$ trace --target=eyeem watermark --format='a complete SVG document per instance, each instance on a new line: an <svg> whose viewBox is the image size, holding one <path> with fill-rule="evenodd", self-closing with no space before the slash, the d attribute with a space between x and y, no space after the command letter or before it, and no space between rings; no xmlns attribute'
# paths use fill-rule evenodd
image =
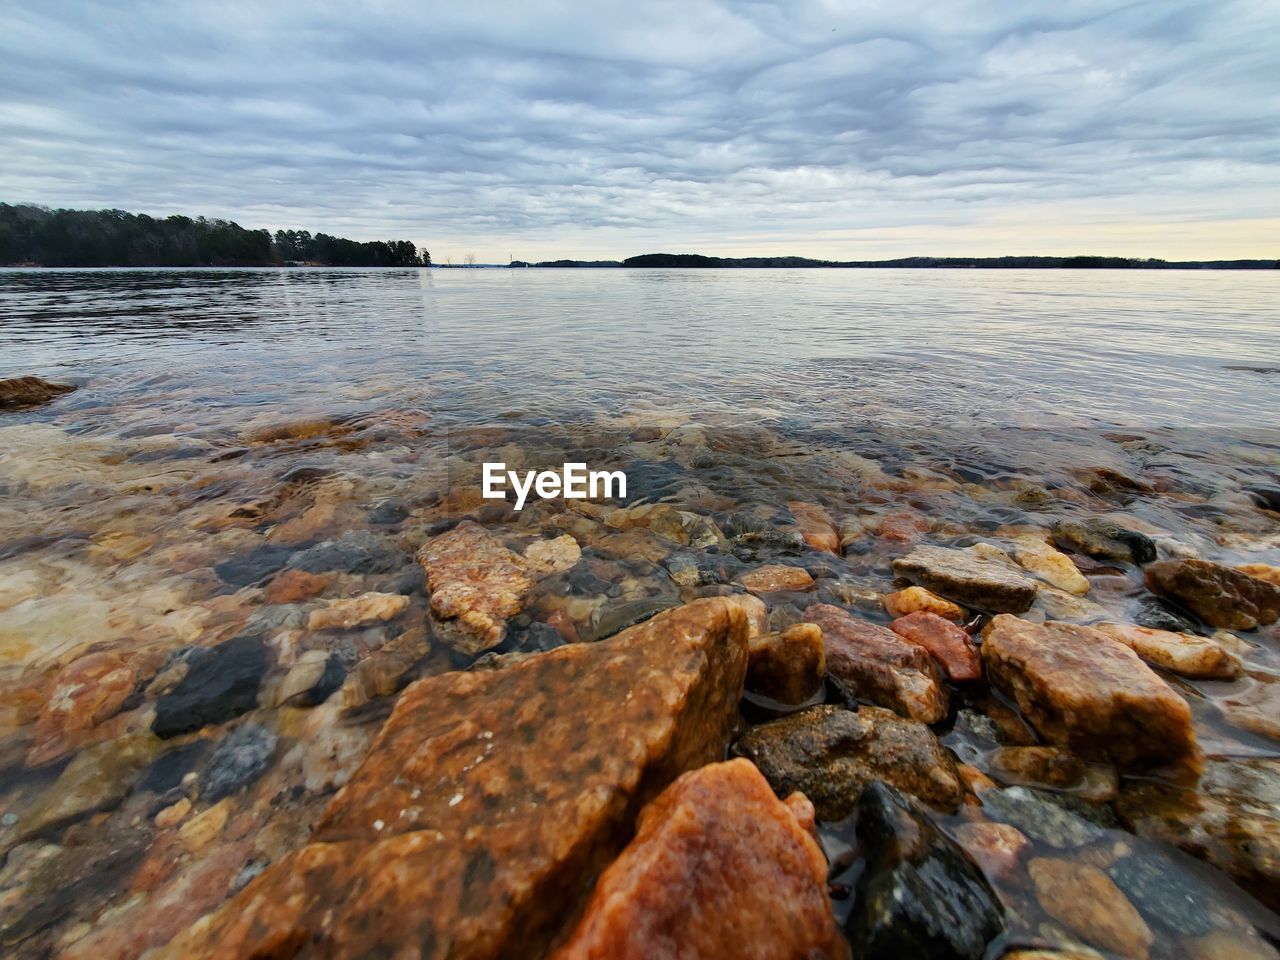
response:
<svg viewBox="0 0 1280 960"><path fill-rule="evenodd" d="M560 472L549 470L539 472L526 471L522 480L518 471L508 471L504 462L483 464L483 497L487 499L505 499L508 482L516 494L515 511L521 511L531 491L544 500L560 497L567 499L617 499L626 497L626 474L621 471L589 471L585 463L564 463Z"/></svg>

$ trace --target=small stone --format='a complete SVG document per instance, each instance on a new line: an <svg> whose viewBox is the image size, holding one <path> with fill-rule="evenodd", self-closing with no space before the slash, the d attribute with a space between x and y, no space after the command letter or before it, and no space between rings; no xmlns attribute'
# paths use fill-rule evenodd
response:
<svg viewBox="0 0 1280 960"><path fill-rule="evenodd" d="M1057 587L1073 595L1083 595L1089 591L1090 583L1075 565L1069 556L1055 549L1040 537L1033 535L1024 535L1015 538L1014 558L1020 566Z"/></svg>
<svg viewBox="0 0 1280 960"><path fill-rule="evenodd" d="M74 391L76 386L49 381L37 376L29 375L15 378L0 379L0 411L9 410L17 410L44 405L65 394Z"/></svg>
<svg viewBox="0 0 1280 960"><path fill-rule="evenodd" d="M1189 707L1127 647L1091 628L1052 621L1039 626L1006 614L995 617L984 630L982 652L991 683L1012 699L1038 732L1048 740L1085 758L1111 761L1123 769L1156 765L1185 757L1196 751Z"/></svg>
<svg viewBox="0 0 1280 960"><path fill-rule="evenodd" d="M819 504L799 501L787 501L787 507L799 526L801 535L807 544L813 549L839 555L840 537L833 520L827 510Z"/></svg>
<svg viewBox="0 0 1280 960"><path fill-rule="evenodd" d="M576 539L570 535L566 534L550 540L541 540L531 543L525 550L524 555L529 564L531 571L535 576L543 577L562 572L574 567L581 559L582 551Z"/></svg>
<svg viewBox="0 0 1280 960"><path fill-rule="evenodd" d="M804 591L812 588L814 582L812 577L804 568L782 565L772 564L758 567L739 576L736 581L753 593L757 594L786 591Z"/></svg>
<svg viewBox="0 0 1280 960"><path fill-rule="evenodd" d="M1019 613L1028 610L1035 598L1037 585L1010 562L1002 561L988 552L973 548L963 550L932 546L920 546L892 563L895 574L913 581L932 592L965 606L991 612Z"/></svg>
<svg viewBox="0 0 1280 960"><path fill-rule="evenodd" d="M230 813L231 799L227 798L210 807L189 820L178 829L179 837L188 850L195 852L202 850L220 835L228 820Z"/></svg>
<svg viewBox="0 0 1280 960"><path fill-rule="evenodd" d="M176 825L182 821L192 809L191 801L186 797L182 797L175 803L161 810L154 818L154 822L157 827L163 829Z"/></svg>
<svg viewBox="0 0 1280 960"><path fill-rule="evenodd" d="M1095 629L1131 648L1146 662L1181 675L1195 678L1232 679L1243 675L1244 667L1239 658L1212 640L1202 637L1126 624L1104 622L1093 625Z"/></svg>
<svg viewBox="0 0 1280 960"><path fill-rule="evenodd" d="M409 597L399 594L369 592L354 598L331 600L327 606L311 612L307 626L312 631L328 629L349 629L373 623L389 621L400 615L409 606Z"/></svg>
<svg viewBox="0 0 1280 960"><path fill-rule="evenodd" d="M288 559L288 568L315 574L325 573L330 571L356 574L384 574L398 570L406 558L400 551L390 548L382 539L367 531L350 533L331 541L325 541L293 554Z"/></svg>
<svg viewBox="0 0 1280 960"><path fill-rule="evenodd" d="M1153 941L1153 935L1139 913L1104 872L1086 864L1051 858L1034 858L1027 865L1042 909L1088 943L1126 958L1145 960Z"/></svg>
<svg viewBox="0 0 1280 960"><path fill-rule="evenodd" d="M812 809L802 795L779 801L756 769L744 759L709 765L681 776L641 813L634 839L602 874L575 930L552 956L553 960L600 958L640 960L657 957L733 957L748 960L847 960L850 951L836 924L826 890L827 863L813 835Z"/></svg>
<svg viewBox="0 0 1280 960"><path fill-rule="evenodd" d="M137 678L132 668L117 655L103 652L86 655L76 660L55 677L46 702L36 720L32 745L27 754L27 766L36 766L62 758L79 747L95 728L119 712L134 690Z"/></svg>
<svg viewBox="0 0 1280 960"><path fill-rule="evenodd" d="M284 570L276 575L267 586L263 602L269 605L301 603L322 595L331 585L334 579L331 574L314 574L299 570Z"/></svg>
<svg viewBox="0 0 1280 960"><path fill-rule="evenodd" d="M625 629L643 622L656 615L679 605L679 599L674 597L647 597L642 599L607 608L600 614L587 638L587 642L597 642L610 637Z"/></svg>
<svg viewBox="0 0 1280 960"><path fill-rule="evenodd" d="M1099 517L1081 519L1063 519L1055 522L1052 528L1052 537L1057 545L1065 549L1095 557L1138 565L1150 563L1156 559L1155 543L1145 534L1125 527L1113 520Z"/></svg>
<svg viewBox="0 0 1280 960"><path fill-rule="evenodd" d="M1227 692L1216 699L1216 705L1226 720L1236 726L1275 740L1280 740L1280 676L1267 671L1251 671L1231 686Z"/></svg>
<svg viewBox="0 0 1280 960"><path fill-rule="evenodd" d="M968 617L968 612L961 606L936 595L918 586L912 586L902 590L884 595L881 599L886 612L895 619L921 611L932 613L946 620L958 623L964 622Z"/></svg>
<svg viewBox="0 0 1280 960"><path fill-rule="evenodd" d="M1029 837L1059 849L1072 849L1102 838L1105 826L1096 819L1099 815L1088 805L1078 802L1068 809L1070 798L1053 792L1018 786L997 790L981 790L979 794L984 810L990 816L1013 825ZM1084 816L1085 811L1093 814L1094 819Z"/></svg>
<svg viewBox="0 0 1280 960"><path fill-rule="evenodd" d="M814 803L820 820L839 821L852 814L865 785L880 779L938 809L954 811L962 800L963 788L952 757L926 725L902 718L888 710L865 705L855 712L835 705L822 705L751 728L732 748L735 755L752 760L781 797L800 790Z"/></svg>
<svg viewBox="0 0 1280 960"><path fill-rule="evenodd" d="M926 650L905 640L889 629L851 616L841 608L825 604L814 604L804 612L805 620L819 624L826 648L827 671L843 688L847 696L864 699L924 723L935 723L946 717L949 707L949 694L933 658Z"/></svg>
<svg viewBox="0 0 1280 960"><path fill-rule="evenodd" d="M825 649L821 628L811 623L798 623L783 631L763 634L750 640L750 659L746 685L747 689L784 704L793 705L805 702L822 689L826 672Z"/></svg>
<svg viewBox="0 0 1280 960"><path fill-rule="evenodd" d="M1232 630L1250 630L1276 621L1280 616L1280 587L1224 566L1201 560L1169 560L1151 564L1145 571L1146 586L1153 593L1181 605L1210 626Z"/></svg>
<svg viewBox="0 0 1280 960"><path fill-rule="evenodd" d="M408 503L400 498L393 497L382 501L369 512L369 522L376 525L394 525L402 522L410 515L410 509Z"/></svg>
<svg viewBox="0 0 1280 960"><path fill-rule="evenodd" d="M269 664L264 643L259 638L240 636L208 649L208 654L192 663L187 673L172 691L158 700L152 730L158 737L167 738L194 731L207 725L223 723L256 707L258 688Z"/></svg>
<svg viewBox="0 0 1280 960"><path fill-rule="evenodd" d="M1090 763L1070 753L1054 747L1036 746L1010 746L996 749L989 757L990 772L1002 782L1013 784L1042 785L1070 792L1093 800L1104 801L1112 799L1118 788L1118 774L1113 765Z"/></svg>
<svg viewBox="0 0 1280 960"><path fill-rule="evenodd" d="M1008 824L981 821L962 824L955 829L954 838L987 877L999 878L1007 875L1015 868L1022 853L1030 843L1029 839L1014 827Z"/></svg>
<svg viewBox="0 0 1280 960"><path fill-rule="evenodd" d="M283 567L293 554L293 548L271 544L264 544L249 551L231 557L214 565L214 572L222 582L237 587L250 586L260 582Z"/></svg>
<svg viewBox="0 0 1280 960"><path fill-rule="evenodd" d="M976 646L966 632L955 624L933 613L920 611L896 619L889 625L891 630L908 641L928 651L938 664L947 678L954 682L966 682L980 679L982 674L982 661Z"/></svg>
<svg viewBox="0 0 1280 960"><path fill-rule="evenodd" d="M324 702L333 692L341 687L346 677L346 671L339 657L322 650L311 650L302 654L280 683L275 693L274 702L276 706L287 705L305 707L312 707Z"/></svg>
<svg viewBox="0 0 1280 960"><path fill-rule="evenodd" d="M218 744L210 758L201 781L199 797L202 801L214 802L231 795L258 778L266 769L275 751L278 739L274 733L257 724L245 724L234 731Z"/></svg>

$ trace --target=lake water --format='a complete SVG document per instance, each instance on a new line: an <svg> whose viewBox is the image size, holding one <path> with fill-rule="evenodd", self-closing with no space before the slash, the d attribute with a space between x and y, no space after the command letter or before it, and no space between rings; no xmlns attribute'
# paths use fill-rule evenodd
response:
<svg viewBox="0 0 1280 960"><path fill-rule="evenodd" d="M349 672L427 611L413 550L464 515L477 518L515 549L569 531L584 549L575 571L541 581L499 649L528 650L601 635L663 605L726 589L739 572L763 561L803 566L817 579L811 592L769 597L773 626L794 624L814 599L885 624L880 596L897 587L890 562L918 544L1011 546L1066 517L1105 516L1152 537L1163 555L1280 566L1280 271L682 270L0 270L0 378L34 373L78 388L46 407L0 414L0 849L0 943L34 957L58 943L92 954L123 932L156 923L151 946L177 933L145 913L153 891L106 869L55 910L23 912L28 821L57 792L66 761L146 729L161 688L155 679L193 647L210 647L254 625L275 658L265 691L306 651L331 650ZM1031 852L1109 869L1126 857L1147 857L1200 893L1203 921L1180 927L1148 892L1124 887L1153 933L1152 956L1219 957L1229 947L1264 956L1280 925L1263 903L1280 904L1280 640L1274 626L1224 636L1189 620L1186 627L1230 646L1245 673L1231 682L1160 674L1189 701L1211 773L1189 783L1170 774L1066 787L1096 805L1101 828L1075 851L1033 836ZM268 860L300 842L334 788L306 754L307 741L351 735L334 697L303 723L264 697L251 716L281 738L268 773L232 800L242 830L275 837ZM665 504L663 519L537 502L521 512L479 496L480 463L497 460L526 469L575 460L628 472L630 507ZM126 659L137 688L64 742L45 743L39 714L65 669L103 651ZM1138 621L1152 606L1138 567L1076 556L1091 589L1077 599L1042 591L1030 619ZM990 758L1011 740L985 684L952 690L952 712L934 730L961 760L1009 785ZM319 598L274 595L271 586L289 556L333 539L387 552L393 569L334 566ZM1023 868L991 880L1008 908L1004 944L1078 949L1081 936L1047 914ZM299 628L307 604L368 591L407 593L412 602L403 619L338 636ZM92 806L99 845L150 844L159 795L140 779ZM77 817L38 833L54 861L75 872ZM825 515L840 549L827 553L795 538L804 512ZM436 643L398 682L467 665ZM848 824L823 825L829 851L847 850ZM964 811L936 816L949 832L971 817ZM293 797L280 809L264 801L268 785ZM756 704L747 714L754 724L777 708Z"/></svg>

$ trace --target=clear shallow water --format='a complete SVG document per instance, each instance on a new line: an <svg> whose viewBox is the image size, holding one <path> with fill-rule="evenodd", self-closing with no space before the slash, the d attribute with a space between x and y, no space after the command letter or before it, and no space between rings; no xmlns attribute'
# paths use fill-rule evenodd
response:
<svg viewBox="0 0 1280 960"><path fill-rule="evenodd" d="M520 650L553 619L585 638L638 601L690 599L672 572L693 560L709 569L774 559L808 568L819 581L813 593L776 601L771 616L785 626L814 598L884 623L879 596L895 587L890 562L917 542L1002 544L1064 516L1108 514L1155 536L1163 551L1231 563L1280 563L1280 521L1245 488L1280 483L1277 373L1280 356L1280 273L1049 271L142 270L136 271L0 271L0 377L35 373L79 386L51 406L0 418L0 795L0 811L21 818L40 805L62 766L28 765L34 715L52 677L87 651L117 650L155 669L183 645L214 646L259 616L284 616L259 582L218 570L349 535L370 538L410 568L420 539L469 513L516 547L570 530L585 550L576 578L542 580L507 645ZM728 529L745 521L790 531L795 501L826 509L842 537L842 553L724 556L638 529L626 532L544 503L519 513L478 499L480 463L498 459L531 468L575 460L628 470L632 503L660 502ZM1225 809L1274 810L1280 740L1280 641L1271 627L1239 641L1248 676L1235 682L1171 680L1192 704L1200 746L1243 783ZM234 799L243 824L298 845L328 796L285 752L298 737L282 711L263 708L250 714L284 742L264 784L295 793L279 808L265 786ZM1154 838L1142 844L1216 891L1205 929L1280 933L1280 923L1225 878ZM1133 619L1146 597L1139 569L1094 565L1088 608L1036 608L1031 615L1084 622ZM118 878L106 876L24 945L37 947L111 911L101 927L149 927L146 897L129 907ZM996 744L984 691L954 691L953 714L936 732L964 760L985 771ZM1038 909L1025 872L1015 871L997 885L1013 916L1007 943L1068 946L1073 942ZM111 846L153 815L157 798L136 786L95 830ZM1103 864L1134 836L1115 825L1081 851L1033 845L1033 853ZM390 576L338 570L324 597L401 589ZM330 634L282 629L268 637L281 659L340 643ZM1157 956L1200 957L1186 938L1152 918ZM340 641L355 659L399 632L394 622ZM150 692L110 722L149 724ZM463 667L437 648L418 672ZM425 617L426 596L415 587L403 622ZM389 525L373 516L394 499L407 515ZM321 743L333 730L313 720L307 736ZM0 851L13 841L0 819ZM848 837L828 824L829 845Z"/></svg>

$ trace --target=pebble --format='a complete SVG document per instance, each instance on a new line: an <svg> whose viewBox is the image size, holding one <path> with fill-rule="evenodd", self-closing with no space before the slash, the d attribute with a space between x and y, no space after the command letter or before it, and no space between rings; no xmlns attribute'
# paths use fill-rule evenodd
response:
<svg viewBox="0 0 1280 960"><path fill-rule="evenodd" d="M218 744L209 759L200 782L200 800L214 803L235 793L256 779L266 770L276 749L278 737L261 725L250 723L239 727Z"/></svg>
<svg viewBox="0 0 1280 960"><path fill-rule="evenodd" d="M949 621L960 623L968 619L968 612L959 605L936 595L918 586L912 586L886 595L881 598L885 610L895 619L918 612L929 612Z"/></svg>
<svg viewBox="0 0 1280 960"><path fill-rule="evenodd" d="M1126 958L1145 960L1154 938L1140 914L1104 872L1089 865L1058 859L1041 857L1032 859L1027 866L1042 909L1091 945Z"/></svg>
<svg viewBox="0 0 1280 960"><path fill-rule="evenodd" d="M410 605L409 597L399 594L369 592L350 599L337 599L329 601L326 606L312 611L307 622L307 629L314 631L332 629L350 629L374 623L388 621L400 615Z"/></svg>

